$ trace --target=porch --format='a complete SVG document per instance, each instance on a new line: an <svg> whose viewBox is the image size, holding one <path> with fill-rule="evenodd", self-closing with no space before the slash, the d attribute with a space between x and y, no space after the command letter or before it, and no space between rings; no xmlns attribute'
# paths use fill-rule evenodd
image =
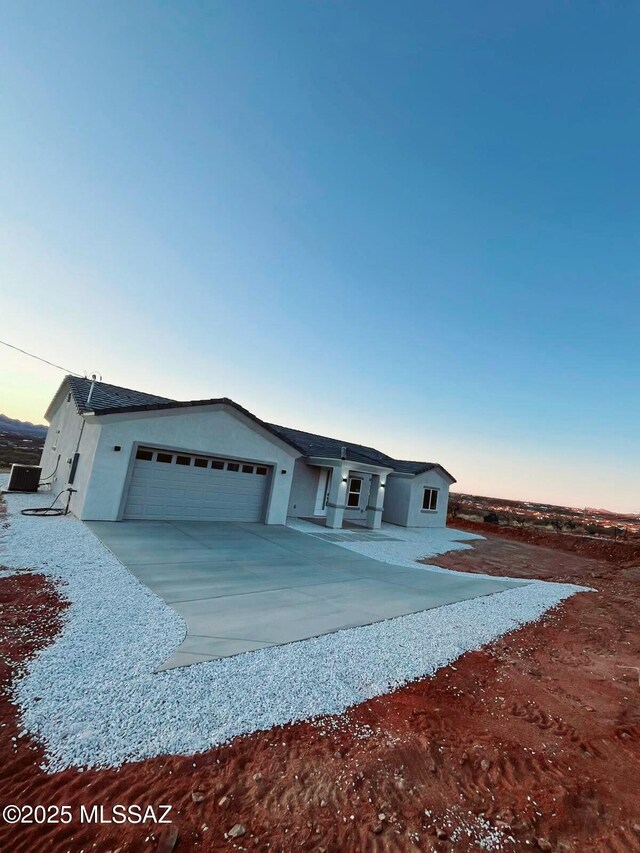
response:
<svg viewBox="0 0 640 853"><path fill-rule="evenodd" d="M348 526L363 527L374 530L381 527L387 476L394 472L391 468L343 459L311 457L306 460L307 465L320 469L319 483L314 516L314 520L329 528L338 529Z"/></svg>

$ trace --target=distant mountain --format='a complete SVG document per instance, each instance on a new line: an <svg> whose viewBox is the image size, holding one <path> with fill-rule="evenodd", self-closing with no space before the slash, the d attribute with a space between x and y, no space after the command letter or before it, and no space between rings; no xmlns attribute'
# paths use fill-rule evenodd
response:
<svg viewBox="0 0 640 853"><path fill-rule="evenodd" d="M47 432L47 425L34 424L30 422L23 422L17 419L12 419L7 416L0 414L0 432L45 439Z"/></svg>

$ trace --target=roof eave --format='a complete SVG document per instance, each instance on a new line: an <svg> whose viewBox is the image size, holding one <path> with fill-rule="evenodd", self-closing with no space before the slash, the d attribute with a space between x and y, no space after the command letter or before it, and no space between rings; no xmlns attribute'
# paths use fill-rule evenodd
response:
<svg viewBox="0 0 640 853"><path fill-rule="evenodd" d="M46 410L44 414L44 419L50 424L55 411L59 408L61 401L57 400L61 396L63 391L67 394L72 390L67 377L65 376ZM77 407L77 403L74 396L74 401Z"/></svg>
<svg viewBox="0 0 640 853"><path fill-rule="evenodd" d="M394 469L390 467L366 462L358 462L353 460L327 456L306 456L305 460L308 464L319 467L348 467L352 470L356 470L368 473L381 473L390 474L394 473Z"/></svg>
<svg viewBox="0 0 640 853"><path fill-rule="evenodd" d="M415 472L414 476L418 476L429 471L436 470L436 469L448 479L450 480L450 484L457 483L456 479L445 469L439 463L435 463Z"/></svg>
<svg viewBox="0 0 640 853"><path fill-rule="evenodd" d="M436 466L450 481L450 485L455 483L458 481L444 468L440 464L436 464Z"/></svg>
<svg viewBox="0 0 640 853"><path fill-rule="evenodd" d="M396 469L393 470L393 476L412 478L420 476L425 473L437 469L453 484L457 482L455 478L445 469L438 463L425 465L425 466L414 471L404 471Z"/></svg>

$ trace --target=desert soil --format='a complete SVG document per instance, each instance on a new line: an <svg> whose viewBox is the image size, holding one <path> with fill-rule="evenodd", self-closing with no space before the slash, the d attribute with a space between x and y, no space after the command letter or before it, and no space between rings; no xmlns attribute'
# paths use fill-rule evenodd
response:
<svg viewBox="0 0 640 853"><path fill-rule="evenodd" d="M320 852L489 850L640 851L639 599L640 569L509 539L502 535L475 542L472 549L436 558L436 564L467 571L574 581L594 587L596 592L578 594L537 623L506 636L485 649L468 654L430 678L361 705L344 717L300 724L240 738L229 745L190 757L163 757L125 766L119 770L43 772L43 749L22 733L10 695L10 681L19 674L21 662L56 636L65 604L44 577L24 573L1 579L0 803L70 805L75 816L71 824L14 827L0 822L0 851L116 851L263 850ZM173 827L79 823L79 806L117 804L172 804ZM234 838L224 835L239 823L246 831Z"/></svg>

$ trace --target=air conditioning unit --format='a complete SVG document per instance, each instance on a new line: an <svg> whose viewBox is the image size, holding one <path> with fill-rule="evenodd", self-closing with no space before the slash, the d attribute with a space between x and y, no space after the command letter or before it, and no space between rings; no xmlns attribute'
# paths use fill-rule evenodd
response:
<svg viewBox="0 0 640 853"><path fill-rule="evenodd" d="M37 492L42 470L41 467L18 464L13 464L11 470L7 491L28 492Z"/></svg>

